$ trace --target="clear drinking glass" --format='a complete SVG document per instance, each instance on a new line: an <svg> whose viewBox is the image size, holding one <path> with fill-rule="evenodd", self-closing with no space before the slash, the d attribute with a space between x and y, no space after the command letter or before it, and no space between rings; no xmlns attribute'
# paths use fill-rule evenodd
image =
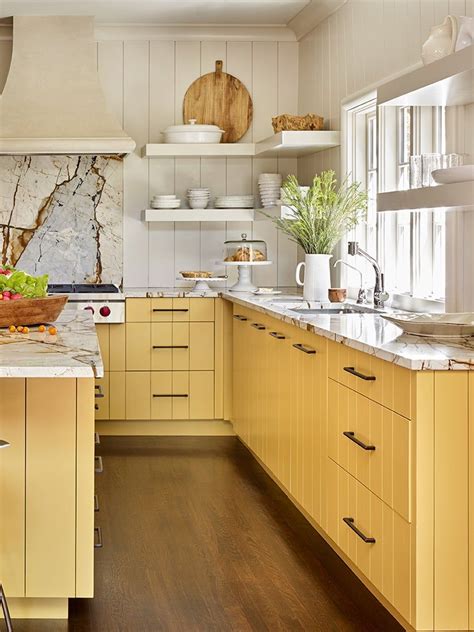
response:
<svg viewBox="0 0 474 632"><path fill-rule="evenodd" d="M422 154L422 187L436 186L431 174L436 169L440 169L442 162L442 155L439 153L432 153L428 154Z"/></svg>
<svg viewBox="0 0 474 632"><path fill-rule="evenodd" d="M422 155L411 155L410 158L410 188L421 188L423 184L422 181Z"/></svg>

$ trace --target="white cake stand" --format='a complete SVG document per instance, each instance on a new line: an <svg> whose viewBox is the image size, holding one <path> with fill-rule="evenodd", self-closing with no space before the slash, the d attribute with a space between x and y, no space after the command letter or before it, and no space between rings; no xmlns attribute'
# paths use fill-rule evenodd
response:
<svg viewBox="0 0 474 632"><path fill-rule="evenodd" d="M203 292L212 291L212 289L208 283L211 282L226 281L227 277L219 276L221 277L184 277L180 275L176 280L182 281L195 282L194 286L192 287L191 291L196 292Z"/></svg>
<svg viewBox="0 0 474 632"><path fill-rule="evenodd" d="M238 280L236 284L229 289L229 291L236 292L254 292L259 288L252 283L252 267L268 265L272 264L272 261L235 262L228 262L224 261L222 265L236 267L238 268Z"/></svg>

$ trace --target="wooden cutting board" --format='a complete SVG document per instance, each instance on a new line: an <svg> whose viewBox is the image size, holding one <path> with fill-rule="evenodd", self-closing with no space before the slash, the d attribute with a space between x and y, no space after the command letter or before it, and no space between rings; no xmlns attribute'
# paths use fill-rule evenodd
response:
<svg viewBox="0 0 474 632"><path fill-rule="evenodd" d="M191 119L196 119L197 124L211 124L218 125L225 133L222 138L222 142L227 143L237 142L248 131L252 119L253 105L249 92L240 80L230 74L223 72L223 61L217 60L215 72L206 74L192 83L185 94L183 106L183 115L185 124Z"/></svg>

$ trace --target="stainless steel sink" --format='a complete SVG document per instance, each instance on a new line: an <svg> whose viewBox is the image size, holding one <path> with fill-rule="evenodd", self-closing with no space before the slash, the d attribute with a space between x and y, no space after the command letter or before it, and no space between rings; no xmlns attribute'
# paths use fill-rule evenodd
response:
<svg viewBox="0 0 474 632"><path fill-rule="evenodd" d="M345 306L330 308L294 308L289 310L298 314L313 315L317 315L330 314L334 315L353 314L357 314L366 313L370 314L385 313L381 310L377 310L369 307L356 305L352 306Z"/></svg>

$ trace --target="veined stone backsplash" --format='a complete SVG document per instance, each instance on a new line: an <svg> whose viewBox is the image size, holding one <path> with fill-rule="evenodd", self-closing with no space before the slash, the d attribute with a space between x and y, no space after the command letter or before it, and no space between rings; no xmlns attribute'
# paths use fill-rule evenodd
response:
<svg viewBox="0 0 474 632"><path fill-rule="evenodd" d="M54 156L0 156L0 248L2 265L12 264L34 275L48 273L51 283L97 282L121 284L123 275L122 234L123 160L116 156Z"/></svg>

